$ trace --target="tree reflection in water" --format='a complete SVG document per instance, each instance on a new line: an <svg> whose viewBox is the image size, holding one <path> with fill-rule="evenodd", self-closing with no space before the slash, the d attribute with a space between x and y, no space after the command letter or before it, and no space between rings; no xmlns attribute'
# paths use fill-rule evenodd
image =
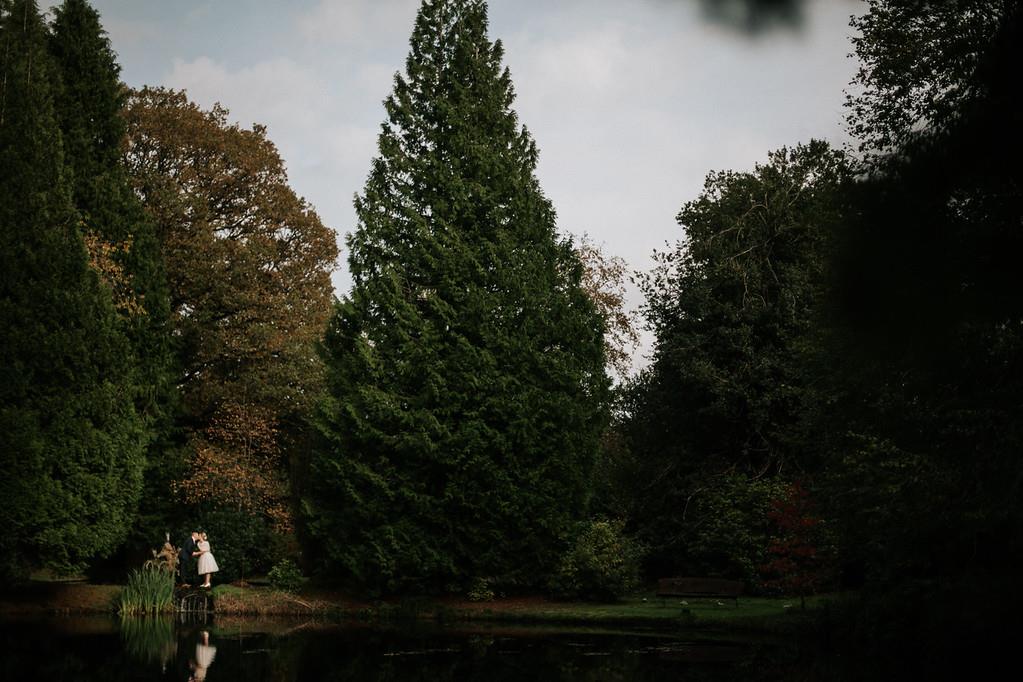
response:
<svg viewBox="0 0 1023 682"><path fill-rule="evenodd" d="M416 624L405 627L371 627L364 624L296 623L235 622L179 623L171 620L150 618L108 622L102 627L74 627L73 619L26 623L0 623L0 636L6 644L2 669L4 679L63 680L173 680L177 682L228 679L250 682L288 682L302 680L483 680L494 682L532 678L550 680L625 680L726 679L769 680L799 664L799 656L777 642L765 645L737 642L684 642L666 633L569 631L532 628L455 630Z"/></svg>

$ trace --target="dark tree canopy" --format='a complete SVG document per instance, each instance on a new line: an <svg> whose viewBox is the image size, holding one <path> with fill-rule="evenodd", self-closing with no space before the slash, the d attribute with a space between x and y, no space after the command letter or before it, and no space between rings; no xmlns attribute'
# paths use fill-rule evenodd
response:
<svg viewBox="0 0 1023 682"><path fill-rule="evenodd" d="M971 100L981 93L984 83L975 77L978 66L1008 12L1016 4L1015 0L948 0L940 2L921 0L867 0L867 11L852 20L851 25L859 33L851 39L860 64L847 99L847 118L850 130L860 142L861 150L870 154L894 152L924 130L944 129L962 115Z"/></svg>
<svg viewBox="0 0 1023 682"><path fill-rule="evenodd" d="M150 519L153 504L168 497L153 486L155 474L174 460L175 438L173 421L177 395L172 366L169 299L163 262L153 224L134 193L121 157L126 128L122 112L127 91L119 79L120 69L96 11L84 0L67 0L56 9L48 44L61 78L53 100L64 143L65 159L74 202L79 212L91 262L111 288L139 370L140 391L136 405L148 422L146 493L143 497L142 521L131 524L134 540L147 546L168 529L167 518Z"/></svg>
<svg viewBox="0 0 1023 682"><path fill-rule="evenodd" d="M1019 562L1019 460L1023 397L1023 306L1019 296L1023 283L1017 255L1023 250L1020 156L1023 151L1023 106L1017 81L1023 18L1018 2L926 3L876 2L863 20L870 29L857 47L875 83L896 77L884 70L908 55L936 70L923 89L892 86L875 94L889 104L853 114L879 130L903 130L908 116L926 123L911 136L885 140L899 144L893 155L872 159L870 176L857 184L845 222L845 248L837 265L837 298L845 319L831 356L841 358L843 400L833 406L842 431L856 437L844 465L835 467L850 544L869 572L881 581L941 578L948 585L994 580Z"/></svg>
<svg viewBox="0 0 1023 682"><path fill-rule="evenodd" d="M623 485L635 486L630 516L654 550L654 559L677 568L685 556L687 534L700 527L700 497L711 493L721 477L738 473L755 478L798 470L808 464L801 431L801 414L810 389L800 358L826 288L825 271L831 228L840 213L843 189L850 176L844 156L821 141L770 154L769 161L750 172L711 172L700 197L684 205L678 219L686 234L673 251L657 254L658 266L640 282L647 299L645 313L657 339L651 364L624 392L624 470L617 473Z"/></svg>
<svg viewBox="0 0 1023 682"><path fill-rule="evenodd" d="M135 407L140 391L131 348L113 303L111 290L90 266L82 235L54 101L61 77L47 50L47 31L34 1L10 2L0 20L0 217L0 355L4 358L0 392L0 496L4 501L0 515L0 564L5 574L23 570L26 565L45 565L61 571L79 570L90 558L110 553L125 538L138 500L144 463L145 424Z"/></svg>
<svg viewBox="0 0 1023 682"><path fill-rule="evenodd" d="M330 396L317 418L324 442L317 468L320 487L309 499L310 530L320 542L327 562L358 581L386 588L419 585L435 588L476 576L523 583L540 579L554 562L571 524L586 508L589 473L603 421L608 380L604 372L603 322L580 285L582 267L570 244L556 235L554 211L534 177L538 149L511 109L514 93L500 42L489 42L485 2L466 0L426 0L417 15L405 74L396 76L371 173L356 205L360 225L349 241L354 291L338 304L325 341Z"/></svg>

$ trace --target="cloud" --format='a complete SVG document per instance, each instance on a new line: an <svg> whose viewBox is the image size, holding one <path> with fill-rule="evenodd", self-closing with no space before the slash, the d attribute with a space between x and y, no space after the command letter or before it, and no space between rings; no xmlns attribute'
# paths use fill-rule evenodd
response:
<svg viewBox="0 0 1023 682"><path fill-rule="evenodd" d="M150 44L161 39L163 35L158 24L152 21L115 17L108 18L104 17L103 26L109 35L113 45L121 50Z"/></svg>
<svg viewBox="0 0 1023 682"><path fill-rule="evenodd" d="M258 123L266 125L269 138L275 143L287 165L291 187L310 201L326 224L340 233L351 229L351 194L360 186L375 148L377 127L356 123L343 110L344 99L332 80L319 76L313 69L287 59L274 59L234 69L207 56L187 61L177 58L163 83L173 88L186 90L190 98L206 109L219 102L230 111L230 119L245 127ZM339 273L334 274L335 287L343 291L349 285Z"/></svg>
<svg viewBox="0 0 1023 682"><path fill-rule="evenodd" d="M297 25L304 38L318 43L370 45L383 32L390 30L397 26L409 27L419 4L419 0L322 0L312 8L298 18Z"/></svg>
<svg viewBox="0 0 1023 682"><path fill-rule="evenodd" d="M319 79L309 70L288 59L274 59L231 71L227 66L208 57L200 57L190 61L175 59L165 82L171 87L187 90L192 99L207 107L219 101L230 109L234 117L247 124L257 122L282 131L292 132L310 128L322 122L324 110L328 109L331 95L328 85Z"/></svg>
<svg viewBox="0 0 1023 682"><path fill-rule="evenodd" d="M588 233L636 269L649 269L652 251L682 236L674 218L683 202L696 198L710 169L748 169L771 149L817 136L840 138L841 92L855 65L845 58L848 2L806 3L803 32L769 32L754 39L701 18L698 2L595 0L491 2L491 37L503 39L518 98L513 106L540 145L539 180L557 210L562 232ZM143 80L183 88L204 107L220 101L241 124L264 123L287 163L292 186L315 206L326 223L342 233L356 228L351 196L363 187L384 113L381 101L391 89L393 72L402 70L418 0L312 0L308 6L290 7L272 28L264 18L235 26L240 35L234 43L218 37L224 26L171 24L164 35L152 35L152 25L109 24L115 45L135 54L135 62L161 68ZM333 279L339 294L351 287L348 275L341 270ZM272 49L264 44L262 32L273 32ZM633 288L629 302L639 304L642 296ZM642 352L649 351L651 339L645 334Z"/></svg>

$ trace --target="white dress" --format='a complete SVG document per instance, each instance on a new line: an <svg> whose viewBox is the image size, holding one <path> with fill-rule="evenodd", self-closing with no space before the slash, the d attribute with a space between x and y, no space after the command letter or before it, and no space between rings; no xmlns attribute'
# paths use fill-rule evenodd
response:
<svg viewBox="0 0 1023 682"><path fill-rule="evenodd" d="M199 556L197 574L202 575L218 572L219 568L210 550L210 543L207 541L199 541L197 547L203 553Z"/></svg>
<svg viewBox="0 0 1023 682"><path fill-rule="evenodd" d="M193 678L198 682L201 682L206 679L207 669L212 663L215 657L217 649L215 646L204 645L200 643L196 645L195 662L195 666Z"/></svg>

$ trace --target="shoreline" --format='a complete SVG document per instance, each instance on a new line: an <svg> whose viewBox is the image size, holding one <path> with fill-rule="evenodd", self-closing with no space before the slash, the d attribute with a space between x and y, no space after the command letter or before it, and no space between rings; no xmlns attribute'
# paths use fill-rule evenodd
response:
<svg viewBox="0 0 1023 682"><path fill-rule="evenodd" d="M367 623L432 622L443 625L478 623L496 625L622 627L674 632L686 630L775 634L801 629L813 621L816 613L830 601L829 597L807 598L808 609L800 611L797 599L758 597L740 598L739 605L720 604L715 600L661 600L655 597L640 595L614 603L565 602L548 600L542 597L499 598L481 603L449 597L415 597L381 600L354 599L342 594L311 589L292 594L265 587L218 586L210 592L214 603L212 614L215 619L299 619ZM0 618L54 616L117 616L114 603L123 586L82 583L32 583L12 594L0 594Z"/></svg>

